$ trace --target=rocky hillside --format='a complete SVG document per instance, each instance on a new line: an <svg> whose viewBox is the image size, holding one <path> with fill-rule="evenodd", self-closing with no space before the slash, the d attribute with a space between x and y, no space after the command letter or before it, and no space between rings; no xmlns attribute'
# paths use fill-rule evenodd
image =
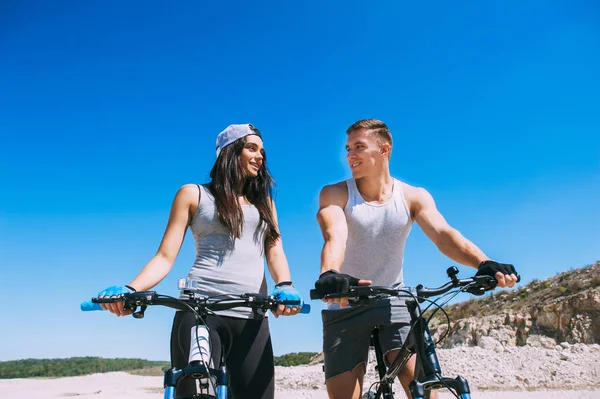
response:
<svg viewBox="0 0 600 399"><path fill-rule="evenodd" d="M589 344L600 343L600 260L593 265L568 271L542 281L535 280L518 290L502 290L483 298L473 299L446 308L452 322L449 336L440 344L445 348L460 346L471 346L492 347L498 344L505 346L522 346L526 345L550 348L561 342ZM437 340L448 329L442 317L437 317L430 324L432 334Z"/></svg>
<svg viewBox="0 0 600 399"><path fill-rule="evenodd" d="M562 350L570 344L600 344L600 260L595 263L585 267L568 271L542 281L536 280L519 289L496 291L485 297L473 299L453 305L445 307L451 321L450 333L438 344L438 348L475 347L499 351L509 347L522 346ZM448 326L442 312L438 312L435 318L430 321L430 329L436 343L446 333ZM324 356L320 353L311 360L311 364L321 363Z"/></svg>

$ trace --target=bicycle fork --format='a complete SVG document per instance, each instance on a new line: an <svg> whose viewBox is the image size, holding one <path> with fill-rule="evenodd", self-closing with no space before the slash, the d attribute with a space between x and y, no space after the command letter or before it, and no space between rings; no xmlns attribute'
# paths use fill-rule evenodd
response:
<svg viewBox="0 0 600 399"><path fill-rule="evenodd" d="M460 399L471 399L470 393L467 381L462 377L458 376L456 379L444 378L438 379L437 376L435 380L420 382L412 381L409 387L413 399L425 399L429 398L429 393L431 389L437 389L445 387L449 387L455 390L458 394Z"/></svg>
<svg viewBox="0 0 600 399"><path fill-rule="evenodd" d="M460 394L459 397L461 399L471 399L471 397L469 393L464 393L466 394ZM425 399L425 397L423 396L419 397L412 397L415 399Z"/></svg>
<svg viewBox="0 0 600 399"><path fill-rule="evenodd" d="M417 356L420 361L417 361L417 370L415 370L415 379L409 384L409 388L411 395L414 399L424 399L429 398L429 391L441 388L452 388L459 395L460 399L470 399L470 391L467 380L459 375L454 379L443 377L441 374L441 369L435 349L435 345L426 322L422 316L416 314L416 308L413 304L408 304L409 311L411 312L413 320L419 320L414 326L416 331L416 335L420 337L422 342L411 342Z"/></svg>
<svg viewBox="0 0 600 399"><path fill-rule="evenodd" d="M179 381L187 377L192 377L196 379L206 379L205 385L211 387L210 377L216 377L214 396L219 399L228 399L228 373L224 364L224 353L221 354L221 367L217 370L213 368L212 358L210 348L209 335L208 330L205 325L194 325L191 330L190 350L188 367L181 369L171 369L165 372L164 379L164 399L174 399L176 387Z"/></svg>

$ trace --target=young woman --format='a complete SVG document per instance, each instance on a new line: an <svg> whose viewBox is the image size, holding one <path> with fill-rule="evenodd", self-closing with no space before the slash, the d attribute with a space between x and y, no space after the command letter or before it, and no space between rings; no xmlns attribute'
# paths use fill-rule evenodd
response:
<svg viewBox="0 0 600 399"><path fill-rule="evenodd" d="M181 247L187 227L191 229L195 241L196 259L187 277L197 281L199 290L206 295L237 295L249 292L267 293L264 266L265 257L271 275L276 284L273 294L280 300L303 300L292 284L287 260L283 250L272 193L273 181L266 167L266 157L260 132L250 124L228 126L217 138L217 159L210 174L211 182L205 185L188 184L180 188L173 202L167 227L157 253L128 285L112 287L100 292L99 296L118 296L130 290L147 291L156 285L169 273ZM230 385L233 398L273 399L274 395L274 370L272 349L267 318L253 320L250 308L241 308L218 312L219 316L208 315L205 320L212 334L213 359L217 364L220 358L218 340L222 339L226 347L231 349L225 363L230 375ZM171 337L171 361L173 367L182 368L187 366L191 328L196 323L192 312L177 312L174 319ZM187 379L178 385L176 396L196 394L195 381ZM121 301L101 306L118 316L130 314ZM300 307L279 306L274 316L298 314ZM230 343L228 329L232 334Z"/></svg>

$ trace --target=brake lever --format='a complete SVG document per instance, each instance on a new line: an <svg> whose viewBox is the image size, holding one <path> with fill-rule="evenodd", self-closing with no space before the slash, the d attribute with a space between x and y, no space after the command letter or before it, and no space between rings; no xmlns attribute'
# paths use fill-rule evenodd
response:
<svg viewBox="0 0 600 399"><path fill-rule="evenodd" d="M367 301L382 299L390 296L390 294L384 293L375 293L377 289L381 291L382 287L376 286L352 286L345 292L343 292L328 294L321 298L325 300L332 299L343 298L347 298L355 303L359 301Z"/></svg>
<svg viewBox="0 0 600 399"><path fill-rule="evenodd" d="M346 293L331 293L333 294L328 294L324 296L321 298L316 298L319 299L326 300L331 299L344 298L348 298L350 294Z"/></svg>
<svg viewBox="0 0 600 399"><path fill-rule="evenodd" d="M485 287L487 289L493 289L497 286L497 282L495 278L491 276L485 275L482 275L478 276L473 276L474 282L477 286Z"/></svg>
<svg viewBox="0 0 600 399"><path fill-rule="evenodd" d="M135 304L134 307L134 312L132 315L133 317L137 319L141 319L144 318L144 313L147 307L147 305L141 305L141 309L139 311L135 311Z"/></svg>
<svg viewBox="0 0 600 399"><path fill-rule="evenodd" d="M356 297L353 298L349 298L349 304L354 306L359 305L368 305L372 304L381 299L385 299L390 297L384 294L379 294L377 295L363 295Z"/></svg>
<svg viewBox="0 0 600 399"><path fill-rule="evenodd" d="M133 311L132 316L137 319L142 319L147 308L148 304L152 304L153 300L159 295L154 291L139 291L127 294L125 301L124 308L125 309ZM140 307L140 310L137 310L138 306Z"/></svg>
<svg viewBox="0 0 600 399"><path fill-rule="evenodd" d="M466 289L466 292L476 296L482 296L486 291L490 291L496 288L497 282L495 278L490 276L485 275L473 276L474 281L474 285Z"/></svg>
<svg viewBox="0 0 600 399"><path fill-rule="evenodd" d="M477 296L481 296L487 291L484 287L480 286L474 286L470 287L465 291L473 295Z"/></svg>

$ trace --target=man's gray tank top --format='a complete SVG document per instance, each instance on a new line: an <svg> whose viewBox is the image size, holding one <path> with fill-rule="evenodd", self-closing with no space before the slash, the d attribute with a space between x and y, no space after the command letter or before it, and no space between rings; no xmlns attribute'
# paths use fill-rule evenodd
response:
<svg viewBox="0 0 600 399"><path fill-rule="evenodd" d="M405 244L413 222L402 189L402 184L398 179L393 179L393 185L392 194L389 200L381 204L366 202L362 197L354 179L348 179L347 183L348 191L348 200L344 210L346 216L348 228L348 235L344 260L341 267L341 272L360 278L372 280L373 285L396 286L403 284L403 266Z"/></svg>
<svg viewBox="0 0 600 399"><path fill-rule="evenodd" d="M264 269L264 242L267 223L263 223L255 238L255 234L260 222L259 212L254 205L241 205L244 216L243 230L240 239L235 239L230 232L218 219L215 201L212 193L205 187L199 184L200 199L197 209L192 218L190 226L195 242L196 252L196 259L187 277L198 282L198 290L204 295L212 296L217 295L232 296L248 293L256 293L267 294L267 288ZM252 311L248 308L234 308L234 309L215 312L220 315L241 318L252 318Z"/></svg>
<svg viewBox="0 0 600 399"><path fill-rule="evenodd" d="M391 198L382 204L366 202L359 192L355 179L347 179L348 200L344 210L347 222L348 232L344 260L341 266L341 272L359 278L372 281L373 285L392 286L396 287L403 286L403 267L405 243L410 232L412 224L412 218L402 190L402 183L394 178ZM390 320L394 322L409 322L410 318L406 310L403 299L394 298L390 300L378 301L376 306L387 306L392 305ZM328 310L340 310L340 305L333 303L328 305Z"/></svg>

